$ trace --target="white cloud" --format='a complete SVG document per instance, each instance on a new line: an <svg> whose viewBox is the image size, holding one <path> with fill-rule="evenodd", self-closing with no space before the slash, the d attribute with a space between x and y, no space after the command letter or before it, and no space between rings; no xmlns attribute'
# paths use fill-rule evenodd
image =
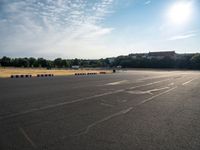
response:
<svg viewBox="0 0 200 150"><path fill-rule="evenodd" d="M151 0L149 0L145 2L145 5L149 5L151 2Z"/></svg>
<svg viewBox="0 0 200 150"><path fill-rule="evenodd" d="M194 33L188 33L190 34L177 35L169 38L169 40L173 40L171 41L176 40L181 40L191 38L196 36L196 34Z"/></svg>
<svg viewBox="0 0 200 150"><path fill-rule="evenodd" d="M51 0L46 0L42 1L38 0L20 0L22 1L10 2L3 2L3 11L5 18L0 21L0 54L6 54L10 55L14 54L31 56L32 55L37 56L58 57L56 56L69 57L86 57L90 58L91 56L96 57L101 54L101 45L103 37L111 32L114 29L111 27L104 27L103 22L107 15L112 14L112 8L113 0L103 0L92 2L89 0L57 0L59 1Z"/></svg>

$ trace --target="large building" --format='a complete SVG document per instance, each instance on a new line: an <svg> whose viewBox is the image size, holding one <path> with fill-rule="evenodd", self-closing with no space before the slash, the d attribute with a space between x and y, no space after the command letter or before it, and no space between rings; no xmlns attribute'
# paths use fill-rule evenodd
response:
<svg viewBox="0 0 200 150"><path fill-rule="evenodd" d="M176 55L175 51L160 51L158 52L141 53L136 53L130 54L128 55L134 59L139 58L157 59L162 59L166 57L173 59L176 59L177 57L177 53Z"/></svg>
<svg viewBox="0 0 200 150"><path fill-rule="evenodd" d="M176 59L177 55L175 52L176 51L161 51L159 52L149 52L147 58L151 59L155 58L156 59L162 59L166 57L173 59Z"/></svg>
<svg viewBox="0 0 200 150"><path fill-rule="evenodd" d="M147 58L148 54L149 53L136 53L134 54L130 54L128 55L134 59L137 58Z"/></svg>

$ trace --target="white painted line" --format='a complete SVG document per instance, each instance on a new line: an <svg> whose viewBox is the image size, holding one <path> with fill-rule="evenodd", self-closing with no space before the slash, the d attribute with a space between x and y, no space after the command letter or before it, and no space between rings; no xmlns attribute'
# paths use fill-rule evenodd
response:
<svg viewBox="0 0 200 150"><path fill-rule="evenodd" d="M143 102L138 103L137 106L145 103L154 99L155 99L155 98L170 92L171 91L177 88L178 87L173 87L175 88L172 88L159 94L158 94L147 99L142 101Z"/></svg>
<svg viewBox="0 0 200 150"><path fill-rule="evenodd" d="M149 92L155 92L167 89L171 88L169 87L161 87L163 88L158 88L149 90Z"/></svg>
<svg viewBox="0 0 200 150"><path fill-rule="evenodd" d="M134 86L129 88L129 89L133 89L147 86L152 85L166 81L169 81L171 79L165 79L163 80L157 81L146 84L142 85Z"/></svg>
<svg viewBox="0 0 200 150"><path fill-rule="evenodd" d="M37 148L37 146L35 144L27 134L23 128L19 127L20 132L21 132L26 139L31 145L32 147Z"/></svg>
<svg viewBox="0 0 200 150"><path fill-rule="evenodd" d="M177 75L162 75L160 76L152 77L148 77L137 80L139 81L143 81L152 79L156 79L168 77L177 77Z"/></svg>
<svg viewBox="0 0 200 150"><path fill-rule="evenodd" d="M106 85L117 85L122 84L128 82L127 80L123 80L121 81L113 82L105 84Z"/></svg>
<svg viewBox="0 0 200 150"><path fill-rule="evenodd" d="M136 90L134 91L127 91L127 93L131 94L140 95L147 94L151 94L151 95L153 94L148 91L142 91Z"/></svg>
<svg viewBox="0 0 200 150"><path fill-rule="evenodd" d="M130 84L128 85L136 83L141 83L145 81L138 81L140 80L133 81L123 80L121 81L126 81L118 84ZM110 83L105 83L102 85L103 84L97 85L96 86L100 87L109 86L107 85L112 84L116 82L112 82ZM120 82L119 80L118 82ZM117 84L116 83L116 85L117 85Z"/></svg>
<svg viewBox="0 0 200 150"><path fill-rule="evenodd" d="M171 91L177 88L178 87L173 87L175 88L172 88L168 90L156 95L144 100L141 102L133 106L118 112L108 116L89 125L87 126L85 130L78 133L79 134L71 135L74 136L79 136L85 134L87 134L90 130L90 129L99 124L109 120L113 118L121 115L125 115L126 114L132 110L137 106L139 106L154 99L155 99L155 98L170 92Z"/></svg>
<svg viewBox="0 0 200 150"><path fill-rule="evenodd" d="M126 109L118 112L114 114L110 115L106 117L91 124L87 126L87 127L84 131L74 135L72 136L79 136L85 134L87 134L91 128L101 123L111 119L114 117L122 115L127 113L133 109L133 107L130 107Z"/></svg>
<svg viewBox="0 0 200 150"><path fill-rule="evenodd" d="M169 87L162 87L164 88L153 89L145 91L137 91L139 90L133 91L127 91L127 93L132 94L139 94L137 95L145 94L149 94L153 95L152 91L153 92L155 92L167 89L169 89Z"/></svg>
<svg viewBox="0 0 200 150"><path fill-rule="evenodd" d="M198 78L194 78L194 79L188 81L182 84L183 86L188 84L197 79Z"/></svg>
<svg viewBox="0 0 200 150"><path fill-rule="evenodd" d="M92 100L91 99L100 97L110 95L119 93L123 92L127 90L133 89L141 87L143 87L156 84L159 83L170 80L171 79L164 79L166 80L162 80L146 84L136 86L126 89L122 89L114 91L112 91L104 93L91 96L83 98L78 99L71 101L64 102L50 105L45 106L37 108L35 108L28 110L20 112L7 115L3 116L0 116L0 120L1 120L5 119L19 116L24 115L35 112L44 110L52 108L54 108L62 106L76 103L88 100Z"/></svg>

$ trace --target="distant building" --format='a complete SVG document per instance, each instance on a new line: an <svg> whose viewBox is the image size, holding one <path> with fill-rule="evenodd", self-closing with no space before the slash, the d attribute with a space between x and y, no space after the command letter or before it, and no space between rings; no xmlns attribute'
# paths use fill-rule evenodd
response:
<svg viewBox="0 0 200 150"><path fill-rule="evenodd" d="M147 58L148 54L146 53L137 53L133 54L129 54L130 57L134 59L139 58Z"/></svg>
<svg viewBox="0 0 200 150"><path fill-rule="evenodd" d="M176 59L177 55L175 52L176 51L163 51L159 52L150 52L148 53L148 57L146 58L150 59L154 59L152 58L157 59L162 59L166 57L173 59Z"/></svg>
<svg viewBox="0 0 200 150"><path fill-rule="evenodd" d="M120 65L116 67L119 69L121 69L123 67Z"/></svg>
<svg viewBox="0 0 200 150"><path fill-rule="evenodd" d="M70 68L75 69L79 69L80 67L81 66L75 65Z"/></svg>
<svg viewBox="0 0 200 150"><path fill-rule="evenodd" d="M159 51L161 52L156 52L142 53L134 53L127 55L130 57L134 59L138 58L142 58L155 59L162 59L166 57L173 59L175 59L179 56L174 52L176 51Z"/></svg>

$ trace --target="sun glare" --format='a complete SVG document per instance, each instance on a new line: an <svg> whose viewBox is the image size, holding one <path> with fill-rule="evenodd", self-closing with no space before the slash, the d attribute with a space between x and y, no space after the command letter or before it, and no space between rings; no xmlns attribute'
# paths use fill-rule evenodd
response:
<svg viewBox="0 0 200 150"><path fill-rule="evenodd" d="M179 25L187 23L190 19L192 15L193 8L192 7L192 3L190 2L178 2L174 4L169 8L168 13L168 17L171 23Z"/></svg>

